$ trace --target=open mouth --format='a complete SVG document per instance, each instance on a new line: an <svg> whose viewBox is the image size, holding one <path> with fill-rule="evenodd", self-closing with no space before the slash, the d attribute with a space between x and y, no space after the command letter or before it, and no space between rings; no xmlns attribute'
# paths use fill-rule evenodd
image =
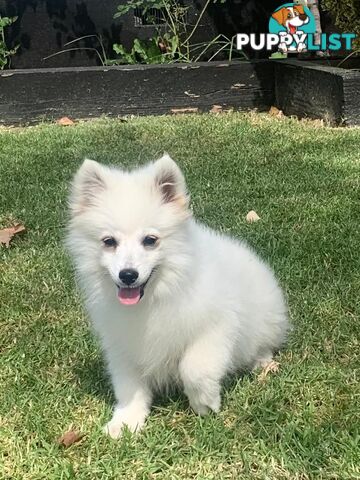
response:
<svg viewBox="0 0 360 480"><path fill-rule="evenodd" d="M129 287L125 287L117 285L118 287L118 298L121 304L129 306L132 305L136 305L141 299L143 297L145 288L153 273L155 269L153 269L148 278L144 283L139 286Z"/></svg>
<svg viewBox="0 0 360 480"><path fill-rule="evenodd" d="M118 298L120 302L124 305L134 305L138 303L142 297L144 293L145 284L140 285L142 286L134 287L118 287Z"/></svg>

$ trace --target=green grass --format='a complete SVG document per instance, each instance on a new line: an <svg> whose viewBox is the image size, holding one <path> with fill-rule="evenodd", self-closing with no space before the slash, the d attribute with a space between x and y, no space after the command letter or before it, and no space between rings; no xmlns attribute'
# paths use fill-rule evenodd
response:
<svg viewBox="0 0 360 480"><path fill-rule="evenodd" d="M360 214L359 203L360 130L322 128L313 123L274 119L267 116L233 114L218 116L135 118L126 122L101 120L64 128L53 124L12 130L0 129L0 221L3 226L14 220L25 222L28 232L14 239L10 248L0 247L0 478L13 480L106 479L359 479L359 414L360 410L359 365ZM90 331L74 283L72 269L62 245L67 215L66 201L69 181L85 156L104 162L131 166L154 158L166 150L183 166L192 196L193 209L197 217L211 226L247 240L273 266L287 294L294 328L288 347L278 357L282 368L262 382L253 374L229 383L223 395L222 413L201 419L191 412L184 397L179 394L157 400L145 429L137 436L126 433L120 441L113 441L102 434L101 427L110 417L113 398L96 343ZM71 427L86 433L83 440L67 449L57 446L56 439ZM254 224L247 224L244 215L253 208L262 219Z"/></svg>

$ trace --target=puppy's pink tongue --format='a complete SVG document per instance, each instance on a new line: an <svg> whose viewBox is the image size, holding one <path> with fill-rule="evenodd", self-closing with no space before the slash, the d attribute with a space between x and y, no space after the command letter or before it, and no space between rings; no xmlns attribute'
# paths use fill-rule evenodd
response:
<svg viewBox="0 0 360 480"><path fill-rule="evenodd" d="M140 292L140 287L132 288L128 288L122 287L118 289L118 298L121 303L125 305L133 305L137 304L140 300L141 297Z"/></svg>

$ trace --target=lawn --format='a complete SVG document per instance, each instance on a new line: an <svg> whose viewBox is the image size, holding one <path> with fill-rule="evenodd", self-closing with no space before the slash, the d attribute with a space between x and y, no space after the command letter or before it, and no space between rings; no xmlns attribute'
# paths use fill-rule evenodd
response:
<svg viewBox="0 0 360 480"><path fill-rule="evenodd" d="M264 479L337 479L342 480L360 478L359 312L360 268L359 202L360 129L335 129L308 122L251 114L132 118L127 121L101 119L72 126L43 125L21 129L0 129L0 227L17 220L25 223L28 231L14 238L9 249L0 246L0 478L12 480L105 479ZM105 163L132 166L155 158L167 150L184 169L192 197L194 215L212 227L244 239L272 264L287 294L293 328L288 346L277 358L281 368L263 380L253 373L226 383L221 414L201 418L194 415L181 393L159 398L143 431L137 435L126 434L117 442L103 435L101 427L110 417L113 398L96 341L91 334L74 281L72 268L62 245L67 216L67 193L70 179L85 156ZM57 437L71 428L86 434L81 441L67 448L57 445ZM260 215L260 221L250 224L244 218L252 208Z"/></svg>

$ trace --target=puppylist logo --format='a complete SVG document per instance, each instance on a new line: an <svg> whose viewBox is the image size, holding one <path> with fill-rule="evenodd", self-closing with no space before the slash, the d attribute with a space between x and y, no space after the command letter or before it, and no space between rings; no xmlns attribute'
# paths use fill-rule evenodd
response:
<svg viewBox="0 0 360 480"><path fill-rule="evenodd" d="M242 50L244 46L249 45L252 49L257 50L265 49L270 51L277 46L280 51L284 53L299 53L305 51L336 51L342 48L346 50L352 50L352 42L356 37L356 33L328 34L321 33L316 42L316 21L309 7L303 4L295 3L287 3L276 9L271 16L269 22L269 33L257 35L255 34L237 34L237 49Z"/></svg>

